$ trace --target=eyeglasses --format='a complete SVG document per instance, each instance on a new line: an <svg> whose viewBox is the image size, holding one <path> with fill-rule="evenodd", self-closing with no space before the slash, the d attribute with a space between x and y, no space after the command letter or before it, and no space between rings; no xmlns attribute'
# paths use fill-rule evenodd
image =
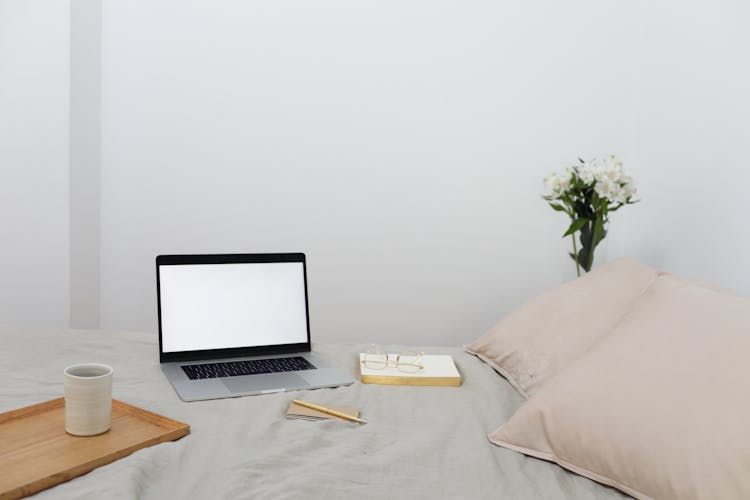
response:
<svg viewBox="0 0 750 500"><path fill-rule="evenodd" d="M395 368L404 373L416 373L424 368L421 362L424 352L418 352L388 353L384 351L377 344L372 344L365 355L361 362L366 368L373 370L382 370L386 368Z"/></svg>

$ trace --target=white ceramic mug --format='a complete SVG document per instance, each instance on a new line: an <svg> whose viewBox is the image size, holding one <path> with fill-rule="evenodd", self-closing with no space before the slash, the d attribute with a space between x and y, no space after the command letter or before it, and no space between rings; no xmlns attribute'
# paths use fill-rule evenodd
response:
<svg viewBox="0 0 750 500"><path fill-rule="evenodd" d="M64 371L65 427L67 433L77 436L93 436L107 431L111 424L112 388L113 369L107 365L90 363L68 366Z"/></svg>

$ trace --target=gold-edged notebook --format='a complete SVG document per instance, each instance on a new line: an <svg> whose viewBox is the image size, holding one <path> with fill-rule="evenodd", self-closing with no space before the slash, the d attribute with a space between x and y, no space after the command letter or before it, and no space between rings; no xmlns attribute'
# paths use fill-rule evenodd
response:
<svg viewBox="0 0 750 500"><path fill-rule="evenodd" d="M339 417L299 405L292 402L288 408L286 416L291 419L300 419L318 421L316 420L333 419L339 419ZM358 418L360 414L359 409L352 407L346 407L329 405L325 405L325 407Z"/></svg>
<svg viewBox="0 0 750 500"><path fill-rule="evenodd" d="M369 369L362 362L367 354L360 353L360 361L361 383L366 384L397 385L424 386L448 386L457 387L461 385L461 377L451 355L423 355L420 361L424 368L417 373L405 373L394 367L387 367L383 369Z"/></svg>

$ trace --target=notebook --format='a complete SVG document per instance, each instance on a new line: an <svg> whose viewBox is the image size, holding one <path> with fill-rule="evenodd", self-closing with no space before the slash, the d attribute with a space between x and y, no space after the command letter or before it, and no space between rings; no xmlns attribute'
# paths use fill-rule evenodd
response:
<svg viewBox="0 0 750 500"><path fill-rule="evenodd" d="M420 361L423 369L415 373L405 373L394 367L388 367L381 369L370 369L363 364L366 354L360 352L360 360L361 382L365 384L398 385L425 386L450 386L457 387L461 385L461 377L451 355L423 355Z"/></svg>

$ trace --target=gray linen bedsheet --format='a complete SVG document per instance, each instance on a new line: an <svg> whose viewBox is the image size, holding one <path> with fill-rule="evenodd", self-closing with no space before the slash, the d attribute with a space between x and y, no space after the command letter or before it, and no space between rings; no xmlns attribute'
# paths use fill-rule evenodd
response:
<svg viewBox="0 0 750 500"><path fill-rule="evenodd" d="M0 412L62 396L62 368L78 362L102 362L115 367L113 397L190 424L192 434L178 441L147 448L83 476L37 494L38 498L157 499L182 498L464 499L501 498L514 499L604 499L628 497L612 489L573 474L557 466L492 445L486 435L509 418L524 400L506 381L478 359L456 347L424 349L429 353L452 353L464 380L461 388L384 386L360 384L340 388L186 403L181 401L159 369L156 334L127 332L52 330L2 327L0 335ZM318 403L358 406L369 423L362 425L335 420L316 422L286 419L284 415L290 400L296 397ZM357 377L357 355L365 345L316 345L314 349Z"/></svg>

